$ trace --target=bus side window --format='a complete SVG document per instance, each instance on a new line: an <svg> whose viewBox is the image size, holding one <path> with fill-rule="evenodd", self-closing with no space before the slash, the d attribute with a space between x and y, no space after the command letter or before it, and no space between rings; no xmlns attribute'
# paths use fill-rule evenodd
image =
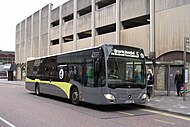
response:
<svg viewBox="0 0 190 127"><path fill-rule="evenodd" d="M88 63L87 66L87 77L88 81L87 79L87 85L91 87L93 87L94 83L94 71L92 61Z"/></svg>
<svg viewBox="0 0 190 127"><path fill-rule="evenodd" d="M77 66L70 66L69 69L68 76L69 78L74 80L80 82L79 70Z"/></svg>
<svg viewBox="0 0 190 127"><path fill-rule="evenodd" d="M74 72L74 68L75 67L71 66L69 68L69 78L74 80L75 78Z"/></svg>
<svg viewBox="0 0 190 127"><path fill-rule="evenodd" d="M87 79L88 81L87 72L87 67L85 61L82 65L82 82L81 82L85 87L87 84Z"/></svg>

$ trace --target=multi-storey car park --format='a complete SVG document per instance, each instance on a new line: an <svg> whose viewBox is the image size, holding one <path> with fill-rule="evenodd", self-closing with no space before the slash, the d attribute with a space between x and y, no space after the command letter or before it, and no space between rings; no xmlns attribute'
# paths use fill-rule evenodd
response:
<svg viewBox="0 0 190 127"><path fill-rule="evenodd" d="M174 81L175 71L182 68L183 66L184 37L190 37L190 17L188 12L190 12L190 0L155 0L155 8L151 9L152 5L150 0L71 0L53 9L53 4L49 4L40 9L16 25L16 54L15 58L17 66L17 79L23 79L25 74L24 73L26 66L26 61L28 57L41 57L86 48L97 46L104 43L111 44L125 45L130 46L139 47L145 50L144 51L146 56L153 56L156 65L154 68L150 62L147 66L154 69L155 83L155 89L162 90L166 90L168 87L171 91L175 89L173 83ZM152 26L152 21L151 16L155 16L154 21L155 25ZM187 54L187 64L190 60L190 56L188 51ZM154 41L150 40L152 33L155 35ZM152 32L152 27L155 28L155 32Z"/></svg>

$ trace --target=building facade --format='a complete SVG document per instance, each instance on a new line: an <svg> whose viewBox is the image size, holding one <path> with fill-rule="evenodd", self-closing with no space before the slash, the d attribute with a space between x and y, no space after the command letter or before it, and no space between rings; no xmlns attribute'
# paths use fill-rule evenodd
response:
<svg viewBox="0 0 190 127"><path fill-rule="evenodd" d="M0 50L0 79L5 78L9 77L8 76L8 70L10 70L11 64L12 66L15 62L15 52L9 51L4 51Z"/></svg>
<svg viewBox="0 0 190 127"><path fill-rule="evenodd" d="M151 52L152 46L150 39L150 0L71 0L52 10L53 5L49 4L39 10L21 22L16 25L16 55L15 59L17 64L17 78L22 79L24 74L25 64L28 57L37 57L50 55L94 46L104 43L116 44L134 46L143 48L147 56L149 56ZM155 0L155 7L154 11L155 21L155 40L154 42L155 56L157 63L154 69L156 75L155 89L167 89L172 85L176 70L182 68L183 64L184 37L190 37L190 17L188 12L190 11L190 0ZM190 62L190 56L187 52L187 61Z"/></svg>
<svg viewBox="0 0 190 127"><path fill-rule="evenodd" d="M11 64L15 62L15 52L9 51L4 51L0 50L0 62L1 66L3 64Z"/></svg>

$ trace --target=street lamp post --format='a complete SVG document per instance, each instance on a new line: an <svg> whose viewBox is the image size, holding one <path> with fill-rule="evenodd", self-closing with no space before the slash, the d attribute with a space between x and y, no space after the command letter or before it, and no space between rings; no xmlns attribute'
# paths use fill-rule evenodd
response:
<svg viewBox="0 0 190 127"><path fill-rule="evenodd" d="M188 72L187 62L185 61L187 61L186 56L187 49L189 52L189 45L190 47L189 42L189 38L188 37L184 37L184 51L183 56L184 54L183 58L184 56L184 68L183 75L184 79L183 77L184 83L184 88L183 101L186 101L186 84L188 83L189 77L188 79L189 72L188 74L189 70Z"/></svg>
<svg viewBox="0 0 190 127"><path fill-rule="evenodd" d="M150 33L149 48L149 58L152 60L153 64L154 82L156 78L155 74L156 58L155 43L155 0L150 0L150 27L149 31L150 29ZM154 86L152 89L152 94L154 97Z"/></svg>
<svg viewBox="0 0 190 127"><path fill-rule="evenodd" d="M151 58L155 59L156 56L155 51L155 0L150 0L150 35L149 50L150 50L149 55Z"/></svg>

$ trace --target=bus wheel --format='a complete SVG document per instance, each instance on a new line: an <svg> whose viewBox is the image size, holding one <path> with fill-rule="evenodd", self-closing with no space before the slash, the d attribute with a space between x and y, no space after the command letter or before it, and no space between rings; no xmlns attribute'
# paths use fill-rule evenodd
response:
<svg viewBox="0 0 190 127"><path fill-rule="evenodd" d="M35 93L38 97L40 94L39 85L40 84L36 83L35 88Z"/></svg>
<svg viewBox="0 0 190 127"><path fill-rule="evenodd" d="M71 100L72 104L77 105L79 104L79 93L77 87L74 87L71 91Z"/></svg>

